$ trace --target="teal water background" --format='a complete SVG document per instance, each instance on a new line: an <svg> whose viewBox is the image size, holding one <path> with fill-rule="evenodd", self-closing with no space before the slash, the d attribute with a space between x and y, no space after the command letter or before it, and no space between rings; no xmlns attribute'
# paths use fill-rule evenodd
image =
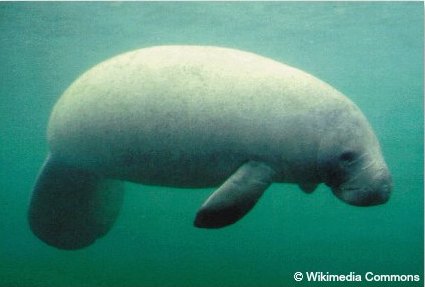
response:
<svg viewBox="0 0 425 287"><path fill-rule="evenodd" d="M0 2L0 286L283 286L330 286L328 282L294 282L293 272L319 271L342 275L354 272L362 276L368 271L378 274L419 274L421 282L396 283L382 282L335 283L331 286L423 286L424 249L423 206L423 2L413 2L136 2L16 3ZM225 46L255 52L303 69L328 82L352 99L363 111L375 129L394 180L393 196L387 204L368 208L351 207L336 199L324 185L310 195L303 194L296 185L273 184L252 212L235 225L219 230L201 230L191 226L195 213L212 189L186 190L128 184L124 206L116 224L110 233L90 247L79 251L60 251L44 244L31 234L26 219L26 211L31 189L47 151L45 130L52 106L67 86L80 74L102 60L128 50L163 44L193 44Z"/></svg>

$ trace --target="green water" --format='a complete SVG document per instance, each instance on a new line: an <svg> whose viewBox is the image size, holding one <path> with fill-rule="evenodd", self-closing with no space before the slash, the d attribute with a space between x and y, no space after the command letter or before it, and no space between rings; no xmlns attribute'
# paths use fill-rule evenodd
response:
<svg viewBox="0 0 425 287"><path fill-rule="evenodd" d="M423 286L424 249L423 204L423 4L419 2L348 2L344 3L300 2L238 2L58 3L13 3L1 2L0 10L0 286L257 286ZM235 225L219 230L201 230L191 226L195 212L212 190L184 190L128 184L124 206L118 221L110 233L90 247L79 251L61 251L46 245L31 234L26 221L26 210L31 190L39 168L47 152L45 129L51 108L62 92L79 74L100 61L124 51L160 44L204 44L232 47L258 53L303 69L332 84L359 105L372 124L382 145L384 155L393 175L394 187L392 198L387 204L368 208L357 208L341 203L324 185L311 195L304 194L294 185L273 184L252 212ZM340 274L354 273L363 276L363 282L294 282L293 275L295 271ZM363 275L368 271L378 274L418 274L421 282L366 282Z"/></svg>

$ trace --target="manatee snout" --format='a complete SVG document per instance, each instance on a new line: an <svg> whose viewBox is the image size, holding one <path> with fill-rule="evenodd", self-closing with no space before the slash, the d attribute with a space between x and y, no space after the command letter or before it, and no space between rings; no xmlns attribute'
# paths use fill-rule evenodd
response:
<svg viewBox="0 0 425 287"><path fill-rule="evenodd" d="M371 206L383 204L389 200L392 188L392 179L388 169L382 169L379 173L374 175L373 177L365 178L361 176L354 182L347 182L342 184L336 188L332 188L333 193L340 199L345 202L351 205L358 206Z"/></svg>

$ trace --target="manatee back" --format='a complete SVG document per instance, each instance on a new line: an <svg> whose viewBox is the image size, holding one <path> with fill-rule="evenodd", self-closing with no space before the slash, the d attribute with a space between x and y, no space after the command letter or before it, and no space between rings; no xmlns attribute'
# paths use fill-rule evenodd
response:
<svg viewBox="0 0 425 287"><path fill-rule="evenodd" d="M128 52L101 63L80 76L65 92L55 106L49 122L48 137L52 153L68 162L112 168L122 162L131 163L149 160L155 154L161 154L169 160L181 161L183 157L202 161L217 158L227 152L226 156L239 161L246 155L255 155L259 151L272 157L281 152L282 144L295 145L291 140L296 135L290 127L301 122L309 112L347 101L340 93L325 83L306 73L278 62L254 54L226 48L191 46L160 46Z"/></svg>

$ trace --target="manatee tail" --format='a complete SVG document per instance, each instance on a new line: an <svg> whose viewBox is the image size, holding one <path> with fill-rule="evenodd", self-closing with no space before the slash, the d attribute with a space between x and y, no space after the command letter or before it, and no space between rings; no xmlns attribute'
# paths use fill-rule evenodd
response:
<svg viewBox="0 0 425 287"><path fill-rule="evenodd" d="M66 166L56 161L49 155L46 160L39 175L33 191L28 214L29 225L33 233L44 242L57 248L70 250L83 248L92 244L97 239L103 236L110 230L118 216L123 200L124 189L122 181L108 180L91 173L74 168Z"/></svg>

